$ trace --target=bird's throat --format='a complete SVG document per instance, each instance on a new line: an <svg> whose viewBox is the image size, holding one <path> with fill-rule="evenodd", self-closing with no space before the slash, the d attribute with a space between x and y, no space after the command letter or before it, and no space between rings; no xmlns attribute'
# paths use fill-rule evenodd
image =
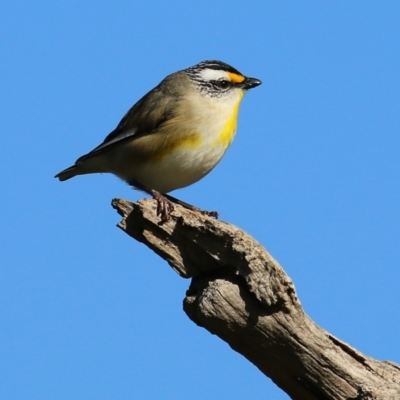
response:
<svg viewBox="0 0 400 400"><path fill-rule="evenodd" d="M239 107L244 94L241 94L238 100L233 109L231 116L224 126L220 134L217 139L215 144L218 146L228 147L232 142L236 132L237 123Z"/></svg>

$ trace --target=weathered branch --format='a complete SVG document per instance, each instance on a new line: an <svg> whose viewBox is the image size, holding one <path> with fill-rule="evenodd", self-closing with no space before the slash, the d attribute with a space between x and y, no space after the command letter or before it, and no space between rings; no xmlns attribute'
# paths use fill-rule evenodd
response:
<svg viewBox="0 0 400 400"><path fill-rule="evenodd" d="M380 362L364 355L319 327L305 314L297 297L293 283L280 266L262 246L244 232L233 226L187 210L177 206L174 213L177 217L161 226L155 212L155 201L145 200L133 203L120 199L114 199L112 205L124 219L117 225L135 239L143 243L168 262L173 269L184 278L193 278L184 301L184 310L192 321L217 335L256 366L292 398L301 400L314 399L400 399L400 366L389 362Z"/></svg>

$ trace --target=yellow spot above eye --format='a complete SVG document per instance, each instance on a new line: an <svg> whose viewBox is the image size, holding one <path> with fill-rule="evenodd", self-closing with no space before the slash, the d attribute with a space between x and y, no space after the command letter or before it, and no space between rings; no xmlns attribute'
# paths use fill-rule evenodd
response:
<svg viewBox="0 0 400 400"><path fill-rule="evenodd" d="M228 76L232 82L238 83L242 83L245 79L246 78L242 75L234 73L228 72L227 71Z"/></svg>

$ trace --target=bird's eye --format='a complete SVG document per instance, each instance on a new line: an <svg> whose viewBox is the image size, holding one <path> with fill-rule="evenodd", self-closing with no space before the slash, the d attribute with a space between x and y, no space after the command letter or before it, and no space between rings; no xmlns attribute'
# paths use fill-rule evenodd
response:
<svg viewBox="0 0 400 400"><path fill-rule="evenodd" d="M229 87L230 82L227 80L218 80L213 82L215 86L219 87L217 88L225 89Z"/></svg>

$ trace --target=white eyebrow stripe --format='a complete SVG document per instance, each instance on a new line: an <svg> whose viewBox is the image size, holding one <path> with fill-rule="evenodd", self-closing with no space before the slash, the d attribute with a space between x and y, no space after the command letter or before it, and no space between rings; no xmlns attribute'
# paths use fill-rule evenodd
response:
<svg viewBox="0 0 400 400"><path fill-rule="evenodd" d="M207 69L202 70L199 74L202 80L207 81L218 80L222 78L222 79L226 79L230 81L229 77L226 71L210 69L206 68Z"/></svg>

